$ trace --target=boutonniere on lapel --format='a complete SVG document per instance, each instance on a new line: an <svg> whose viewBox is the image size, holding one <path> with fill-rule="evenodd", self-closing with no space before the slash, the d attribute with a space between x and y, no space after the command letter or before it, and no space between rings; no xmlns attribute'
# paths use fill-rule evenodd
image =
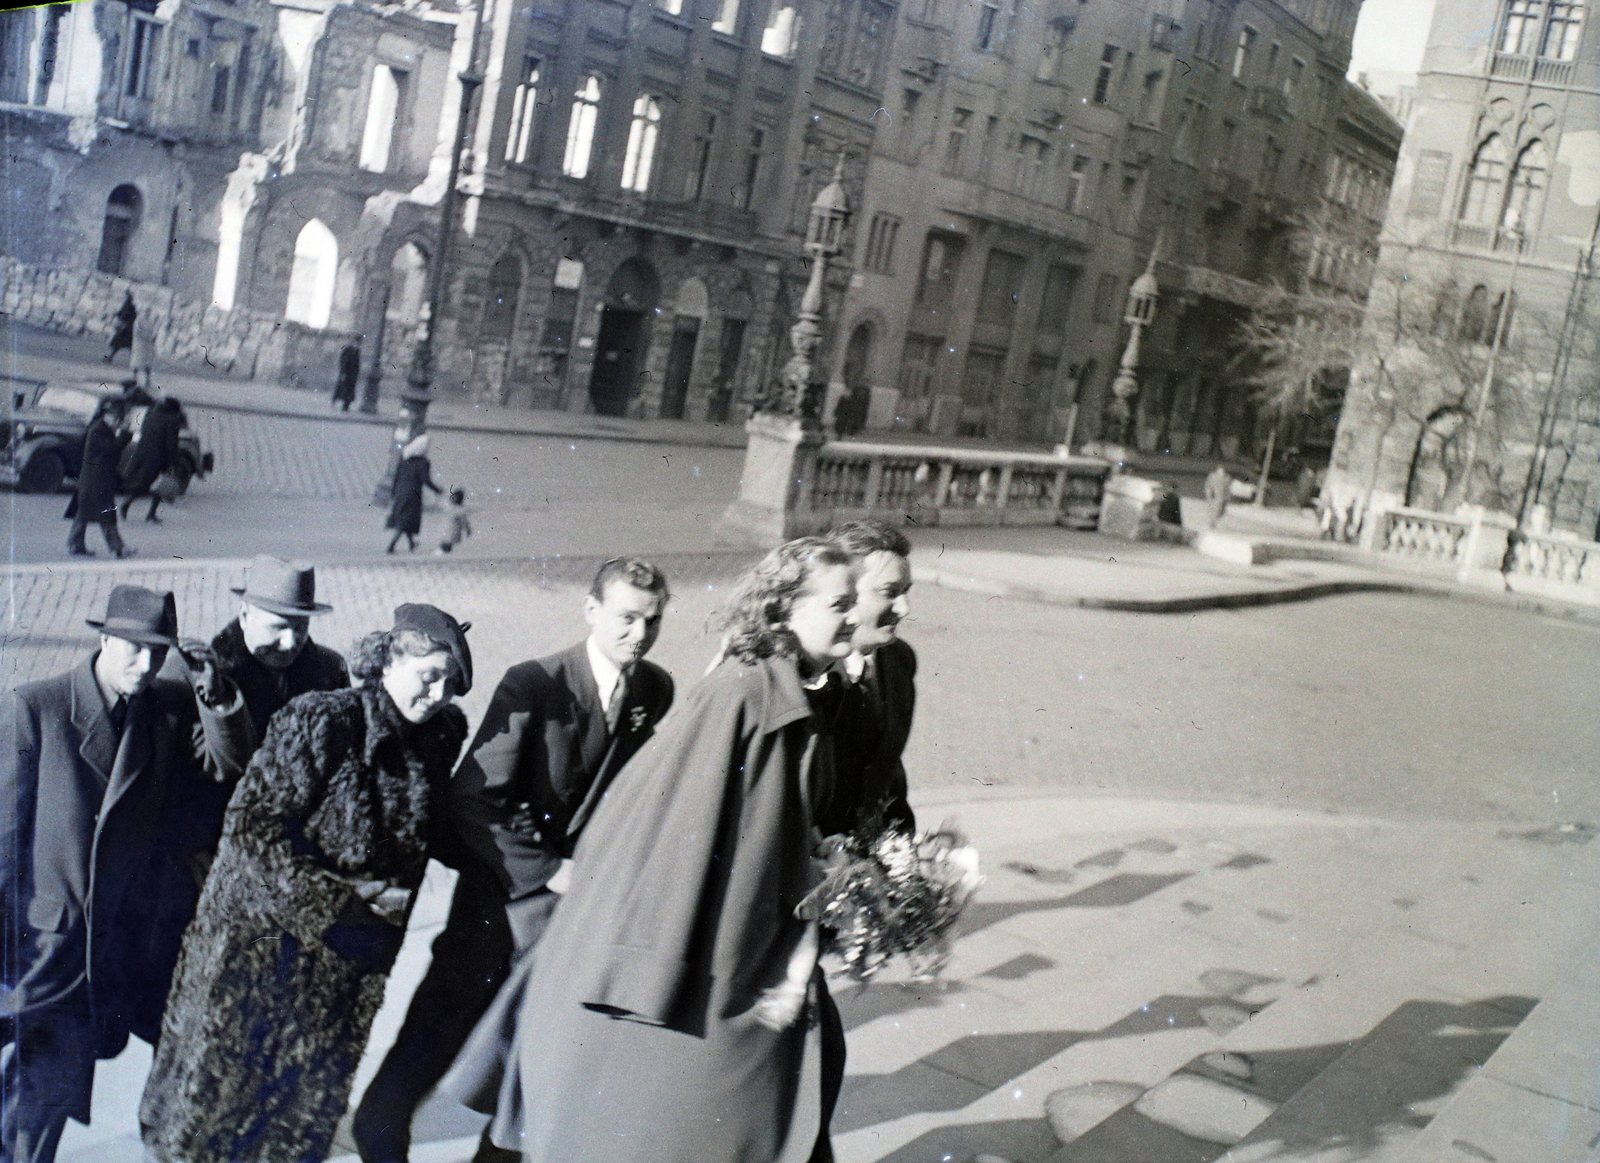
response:
<svg viewBox="0 0 1600 1163"><path fill-rule="evenodd" d="M646 707L637 705L629 709L629 732L637 732L643 729L648 720L648 712Z"/></svg>

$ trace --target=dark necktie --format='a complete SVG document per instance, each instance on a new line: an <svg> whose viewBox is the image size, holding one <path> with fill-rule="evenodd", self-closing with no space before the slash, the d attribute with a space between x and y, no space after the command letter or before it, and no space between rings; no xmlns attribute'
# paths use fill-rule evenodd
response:
<svg viewBox="0 0 1600 1163"><path fill-rule="evenodd" d="M627 671L620 674L612 692L605 714L608 736L615 735L621 716L622 709L626 696L628 678Z"/></svg>
<svg viewBox="0 0 1600 1163"><path fill-rule="evenodd" d="M109 717L114 730L119 740L123 733L127 721L128 705L127 698L119 696L115 704L110 708Z"/></svg>

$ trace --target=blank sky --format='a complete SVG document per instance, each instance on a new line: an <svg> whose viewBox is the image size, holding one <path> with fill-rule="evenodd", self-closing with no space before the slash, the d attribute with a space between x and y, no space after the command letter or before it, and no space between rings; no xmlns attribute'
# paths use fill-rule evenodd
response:
<svg viewBox="0 0 1600 1163"><path fill-rule="evenodd" d="M1362 70L1373 74L1375 81L1380 74L1401 73L1413 74L1419 69L1435 0L1364 0L1355 31L1349 75L1353 78Z"/></svg>

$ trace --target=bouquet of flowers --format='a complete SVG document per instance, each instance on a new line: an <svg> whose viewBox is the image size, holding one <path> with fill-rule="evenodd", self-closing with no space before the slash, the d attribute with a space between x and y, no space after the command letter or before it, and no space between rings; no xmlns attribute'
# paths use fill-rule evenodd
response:
<svg viewBox="0 0 1600 1163"><path fill-rule="evenodd" d="M907 835L895 831L827 837L822 843L823 880L797 907L797 916L818 921L823 931L825 951L838 957L854 980L867 982L894 956L904 953L911 961L914 981L935 978L950 958L949 933L981 880L977 850L957 831L947 826L937 831Z"/></svg>

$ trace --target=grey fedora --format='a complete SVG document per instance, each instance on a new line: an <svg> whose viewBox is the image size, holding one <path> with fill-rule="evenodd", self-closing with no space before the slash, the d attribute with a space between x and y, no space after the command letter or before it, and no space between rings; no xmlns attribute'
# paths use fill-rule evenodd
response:
<svg viewBox="0 0 1600 1163"><path fill-rule="evenodd" d="M315 572L313 566L299 562L290 562L264 554L256 556L247 568L245 585L232 588L232 592L241 596L246 603L280 615L291 616L327 613L332 608L329 604L315 602Z"/></svg>
<svg viewBox="0 0 1600 1163"><path fill-rule="evenodd" d="M103 620L86 619L87 624L111 636L146 645L177 646L177 619L175 597L171 591L155 591L134 585L119 584L113 588L108 600L106 614Z"/></svg>

